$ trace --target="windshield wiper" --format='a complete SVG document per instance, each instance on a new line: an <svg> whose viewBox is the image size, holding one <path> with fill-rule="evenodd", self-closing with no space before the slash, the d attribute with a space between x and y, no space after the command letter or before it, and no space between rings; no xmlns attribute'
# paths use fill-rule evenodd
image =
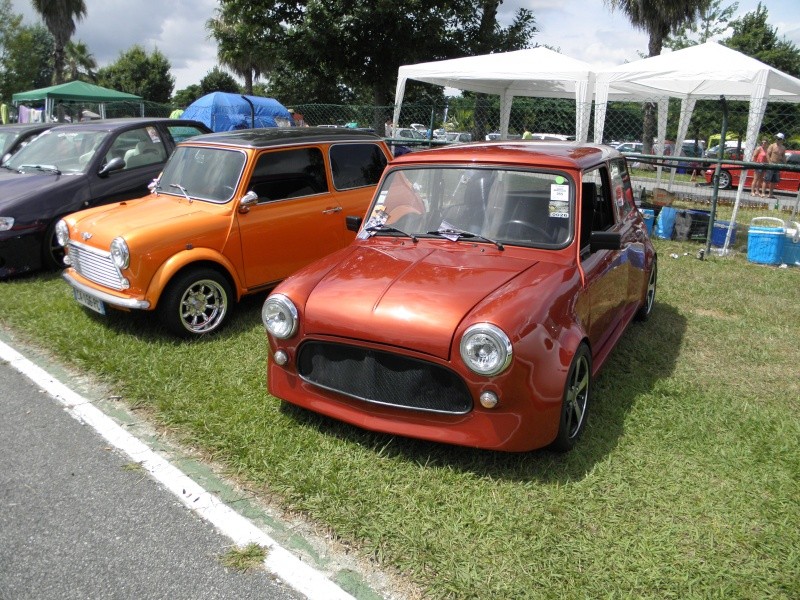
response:
<svg viewBox="0 0 800 600"><path fill-rule="evenodd" d="M478 234L454 228L441 228L435 231L428 231L427 235L437 235L448 238L455 237L456 241L461 238L475 238L495 245L500 251L504 251L504 245L500 242Z"/></svg>
<svg viewBox="0 0 800 600"><path fill-rule="evenodd" d="M60 175L61 171L54 165L23 164L18 168L18 172L22 172L23 169L35 169L44 172L51 172Z"/></svg>
<svg viewBox="0 0 800 600"><path fill-rule="evenodd" d="M366 231L371 232L395 232L400 234L411 239L415 244L419 239L415 236L392 226L386 225L373 225L365 228Z"/></svg>
<svg viewBox="0 0 800 600"><path fill-rule="evenodd" d="M179 184L171 183L173 184L169 184L169 187L178 189L185 197L191 204L193 202L193 198L189 195L185 187Z"/></svg>

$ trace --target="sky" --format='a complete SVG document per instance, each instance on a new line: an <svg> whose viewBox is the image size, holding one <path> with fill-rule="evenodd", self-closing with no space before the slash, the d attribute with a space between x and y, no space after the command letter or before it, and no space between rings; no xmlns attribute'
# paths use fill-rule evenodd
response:
<svg viewBox="0 0 800 600"><path fill-rule="evenodd" d="M141 45L149 52L156 48L169 60L176 81L174 91L196 84L217 65L216 46L205 28L205 22L216 13L217 0L85 0L88 16L78 23L73 39L85 42L100 67L112 63L135 44ZM598 68L607 68L639 59L647 48L647 35L631 26L624 14L611 12L602 0L504 0L498 15L501 23L510 21L516 8L524 7L533 11L539 32L531 42L549 46L570 57L587 62ZM771 0L764 2L769 12L768 23L777 29L777 34L800 46L800 3L796 0ZM28 0L12 0L15 12L24 15L26 23L33 24L39 19ZM758 0L740 0L737 16L754 11ZM734 2L723 0L723 6Z"/></svg>

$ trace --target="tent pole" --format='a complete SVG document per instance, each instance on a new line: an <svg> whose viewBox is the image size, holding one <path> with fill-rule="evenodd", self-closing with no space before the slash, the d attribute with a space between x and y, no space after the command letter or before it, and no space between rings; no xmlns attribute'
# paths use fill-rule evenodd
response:
<svg viewBox="0 0 800 600"><path fill-rule="evenodd" d="M704 256L708 256L711 249L711 242L713 231L719 188L719 176L724 156L725 141L727 136L728 116L728 107L724 94L720 99L722 110L721 143L721 148L718 154L714 172L711 205Z"/></svg>

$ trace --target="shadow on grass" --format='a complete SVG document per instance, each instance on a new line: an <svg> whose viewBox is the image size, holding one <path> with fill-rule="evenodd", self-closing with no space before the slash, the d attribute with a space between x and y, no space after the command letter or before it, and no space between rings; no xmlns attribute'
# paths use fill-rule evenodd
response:
<svg viewBox="0 0 800 600"><path fill-rule="evenodd" d="M509 453L454 446L371 432L311 412L284 402L281 410L302 423L313 426L323 433L353 442L372 449L384 456L394 456L420 464L456 468L480 476L516 481L533 481L565 483L581 479L614 450L624 432L626 417L639 398L651 392L659 381L669 378L674 371L686 326L686 320L671 306L657 302L652 317L647 323L631 323L595 383L595 391L586 430L574 451L564 454L545 449L524 453Z"/></svg>

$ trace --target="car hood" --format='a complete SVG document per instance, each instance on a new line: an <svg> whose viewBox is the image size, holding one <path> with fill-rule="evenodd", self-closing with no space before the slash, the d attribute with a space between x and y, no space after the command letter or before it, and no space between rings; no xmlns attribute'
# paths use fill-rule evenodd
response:
<svg viewBox="0 0 800 600"><path fill-rule="evenodd" d="M409 348L445 359L449 357L452 338L458 325L470 311L488 295L534 264L531 260L516 258L495 250L485 251L484 245L460 244L444 249L439 245L420 245L391 247L357 246L320 280L309 295L305 308L304 325L305 333L313 335L332 335Z"/></svg>
<svg viewBox="0 0 800 600"><path fill-rule="evenodd" d="M68 181L73 183L77 177L82 177L82 174L59 175L52 173L31 173L21 174L4 169L0 169L0 210L20 201L24 201L32 197L43 197L54 190L59 189Z"/></svg>
<svg viewBox="0 0 800 600"><path fill-rule="evenodd" d="M205 214L211 207L206 203L199 201L191 202L166 195L151 195L140 199L122 202L78 213L75 224L78 239L89 237L91 246L107 249L114 237L123 236L132 251L136 248L145 248L149 251L170 243L174 237L189 240L196 239L197 235L217 231L224 237L227 233L226 227L221 230L216 216L218 211L208 219ZM172 237L165 232L173 232Z"/></svg>

